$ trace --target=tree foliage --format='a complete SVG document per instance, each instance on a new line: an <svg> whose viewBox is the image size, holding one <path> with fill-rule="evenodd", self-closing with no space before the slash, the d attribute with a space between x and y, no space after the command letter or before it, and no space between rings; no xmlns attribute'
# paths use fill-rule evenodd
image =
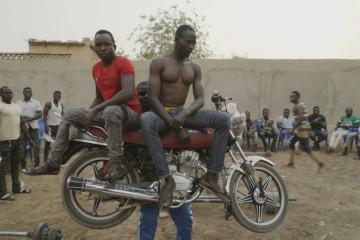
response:
<svg viewBox="0 0 360 240"><path fill-rule="evenodd" d="M140 48L135 48L134 50L137 54L137 59L145 59L149 60L155 57L167 54L173 50L174 46L175 33L178 26L185 24L190 25L196 31L197 39L197 43L191 57L198 59L207 58L213 55L211 50L210 50L206 40L209 35L207 29L206 31L207 26L205 23L205 17L197 15L193 9L190 13L186 13L178 8L178 5L175 5L166 10L160 10L159 8L155 15L144 15L140 16L144 22L138 25L129 36L128 40L135 39L135 44Z"/></svg>

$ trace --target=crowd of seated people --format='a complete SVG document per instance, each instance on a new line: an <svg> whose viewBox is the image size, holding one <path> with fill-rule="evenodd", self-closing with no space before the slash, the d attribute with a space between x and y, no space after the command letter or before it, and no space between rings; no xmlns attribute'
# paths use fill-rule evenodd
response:
<svg viewBox="0 0 360 240"><path fill-rule="evenodd" d="M313 143L313 150L321 150L320 144L326 140L327 152L329 153L333 153L340 141L344 141L344 149L337 155L342 156L347 156L352 146L356 145L357 151L357 156L353 157L354 160L360 160L360 119L357 115L353 114L353 110L349 107L345 109L345 115L340 118L332 132L330 141L328 145L328 131L326 117L320 113L320 106L313 106L313 113L308 116L308 119L311 126L311 130L309 136ZM244 132L244 136L248 141L248 148L252 143L252 150L255 152L258 148L258 141L260 137L263 144L265 152L268 151L276 152L276 142L279 141L279 147L286 138L288 140L292 138L293 134L293 125L295 120L291 113L290 109L287 108L283 110L283 115L279 117L275 126L274 122L270 116L270 111L268 108L264 108L260 117L256 119L251 119L251 113L248 111L245 112L246 118L246 131ZM281 146L280 149L284 149Z"/></svg>

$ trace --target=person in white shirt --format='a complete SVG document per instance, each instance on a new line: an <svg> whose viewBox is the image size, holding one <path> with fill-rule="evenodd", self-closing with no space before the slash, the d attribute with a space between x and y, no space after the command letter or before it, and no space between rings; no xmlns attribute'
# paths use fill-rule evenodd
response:
<svg viewBox="0 0 360 240"><path fill-rule="evenodd" d="M10 167L10 171L12 182L12 191L14 194L19 193L30 193L31 189L25 189L19 180L19 167L21 155L22 142L20 138L21 131L29 140L31 146L35 145L31 139L24 121L21 116L21 108L16 104L12 103L12 99L13 95L12 90L6 86L0 88L0 93L2 101L0 103L0 201L13 201L15 198L11 194L7 192L6 179L6 173Z"/></svg>
<svg viewBox="0 0 360 240"><path fill-rule="evenodd" d="M61 92L59 91L55 91L53 95L53 100L49 102L46 103L44 107L43 116L45 127L45 132L48 136L49 134L53 140L55 140L61 120L62 119L58 116L62 116L64 112L64 109L63 104L60 103L61 96ZM47 162L51 144L52 143L45 138L44 162L44 163Z"/></svg>
<svg viewBox="0 0 360 240"><path fill-rule="evenodd" d="M31 137L31 138L35 145L33 148L34 157L35 161L35 166L39 166L40 162L39 151L39 128L38 121L42 116L42 108L39 101L32 98L32 89L29 87L25 87L23 90L24 99L17 102L21 109L23 119L28 128L28 131ZM26 170L26 147L28 142L24 137L23 150L23 155L21 161L21 168Z"/></svg>

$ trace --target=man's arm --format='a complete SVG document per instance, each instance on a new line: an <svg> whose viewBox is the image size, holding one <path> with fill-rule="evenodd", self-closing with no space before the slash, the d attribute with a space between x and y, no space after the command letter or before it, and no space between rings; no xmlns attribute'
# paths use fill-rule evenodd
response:
<svg viewBox="0 0 360 240"><path fill-rule="evenodd" d="M96 94L95 98L89 108L91 109L98 105L104 101L100 91L96 85Z"/></svg>
<svg viewBox="0 0 360 240"><path fill-rule="evenodd" d="M163 63L162 59L158 58L155 59L151 61L149 72L148 89L148 99L150 104L153 109L168 125L172 126L173 124L173 119L165 110L163 105L160 101L159 96L160 98L161 86L161 72L163 68Z"/></svg>
<svg viewBox="0 0 360 240"><path fill-rule="evenodd" d="M121 77L121 90L110 99L102 102L91 109L93 109L97 112L103 111L106 107L110 106L119 105L117 106L124 104L130 100L134 97L134 87L135 85L133 76L123 76L125 77Z"/></svg>
<svg viewBox="0 0 360 240"><path fill-rule="evenodd" d="M51 102L49 102L45 104L43 112L43 116L45 128L45 133L48 134L48 128L47 121L48 113L51 108L52 104L51 106Z"/></svg>
<svg viewBox="0 0 360 240"><path fill-rule="evenodd" d="M193 91L194 97L194 101L188 108L183 111L182 111L174 117L174 129L178 129L181 128L186 118L190 115L194 113L203 107L204 103L204 88L202 82L202 74L200 66L197 64L193 63L194 75Z"/></svg>
<svg viewBox="0 0 360 240"><path fill-rule="evenodd" d="M321 123L322 128L327 128L327 124L326 119L327 118L323 117L322 116Z"/></svg>
<svg viewBox="0 0 360 240"><path fill-rule="evenodd" d="M194 69L195 77L193 85L194 102L185 110L189 112L187 113L190 115L194 113L203 107L204 103L204 88L202 82L202 74L200 66L197 64L193 63Z"/></svg>
<svg viewBox="0 0 360 240"><path fill-rule="evenodd" d="M35 115L32 117L26 117L24 120L25 123L27 123L41 118L42 116L42 111L40 110L38 111L36 111Z"/></svg>
<svg viewBox="0 0 360 240"><path fill-rule="evenodd" d="M34 116L32 117L28 117L24 118L25 123L26 123L36 120L40 119L42 117L43 111L41 106L39 102L37 101L35 101L36 105L36 111Z"/></svg>
<svg viewBox="0 0 360 240"><path fill-rule="evenodd" d="M34 146L34 143L30 135L29 136L28 128L26 126L25 122L21 116L20 117L20 128L22 133L27 139L32 147Z"/></svg>

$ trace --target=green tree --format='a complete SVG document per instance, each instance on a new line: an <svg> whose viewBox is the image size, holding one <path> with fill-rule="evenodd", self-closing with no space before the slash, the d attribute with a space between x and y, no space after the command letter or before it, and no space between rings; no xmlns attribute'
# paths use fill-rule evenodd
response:
<svg viewBox="0 0 360 240"><path fill-rule="evenodd" d="M164 55L172 51L174 46L174 38L175 32L178 26L185 24L192 26L196 32L197 38L197 43L193 52L190 58L199 59L208 58L212 56L212 51L210 50L206 40L209 35L207 29L204 16L200 16L193 10L188 13L178 9L178 5L175 5L166 10L162 10L158 9L156 15L144 15L140 16L144 23L138 25L129 36L128 40L135 39L135 44L140 48L135 48L134 50L137 54L137 58L149 60L155 58L153 57Z"/></svg>

